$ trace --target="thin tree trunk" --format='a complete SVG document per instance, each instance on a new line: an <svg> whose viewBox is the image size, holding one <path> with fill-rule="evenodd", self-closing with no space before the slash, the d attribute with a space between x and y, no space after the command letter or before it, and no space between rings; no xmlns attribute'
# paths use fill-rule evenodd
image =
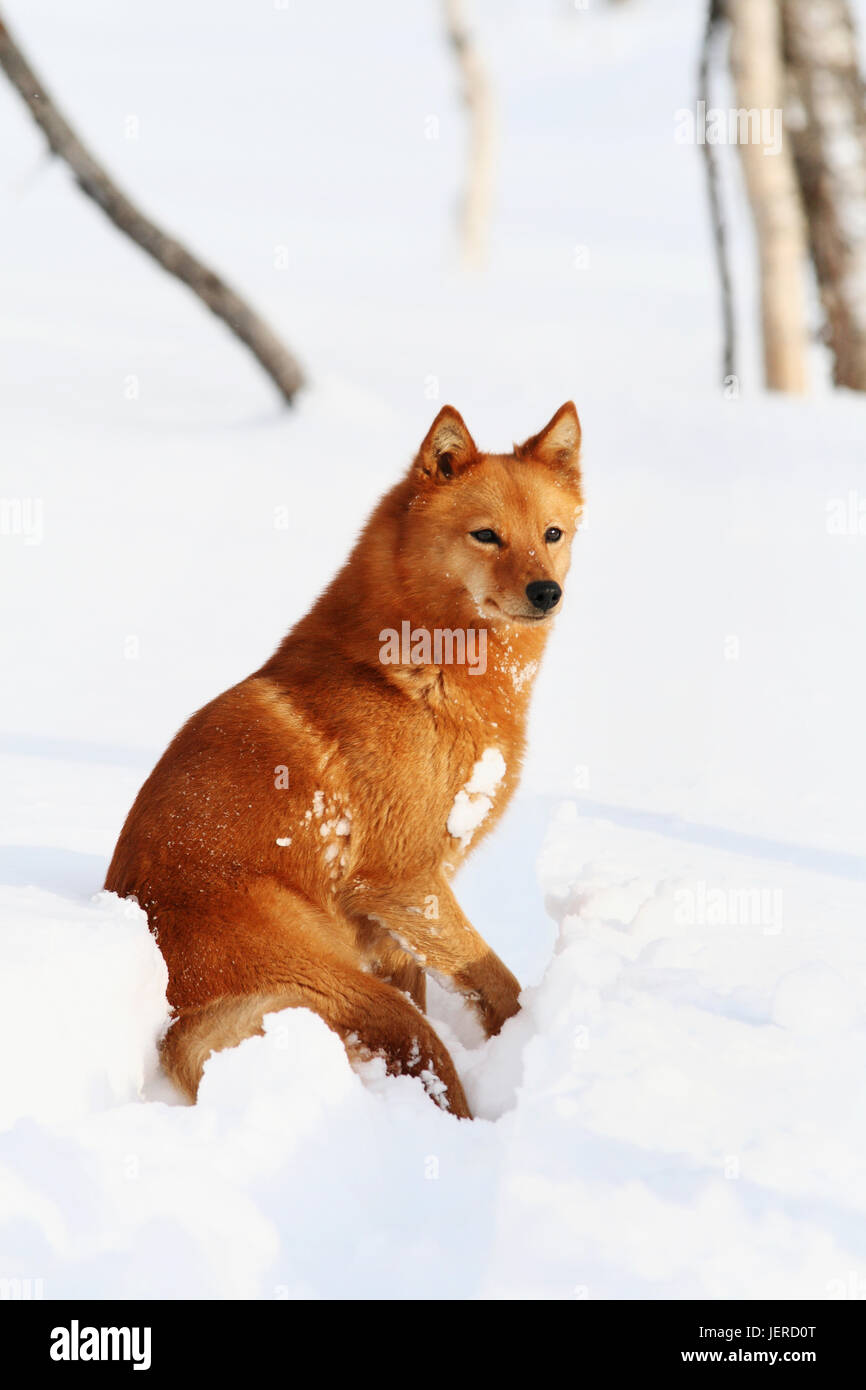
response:
<svg viewBox="0 0 866 1390"><path fill-rule="evenodd" d="M826 319L825 335L834 357L834 380L837 385L866 391L866 102L858 64L856 35L849 5L843 0L782 0L785 47L795 100L792 140L808 223L811 249Z"/></svg>
<svg viewBox="0 0 866 1390"><path fill-rule="evenodd" d="M0 66L29 108L32 116L45 135L51 150L69 165L82 191L96 203L118 228L170 273L185 283L246 345L272 379L286 401L291 402L304 382L302 371L293 356L256 312L214 272L204 265L177 240L167 235L134 206L96 161L55 106L43 82L36 75L0 16Z"/></svg>
<svg viewBox="0 0 866 1390"><path fill-rule="evenodd" d="M700 146L704 159L707 188L721 297L723 337L722 366L723 386L728 384L736 377L736 344L733 297L726 228L722 206L718 161L718 147L705 139ZM709 87L713 50L723 16L721 0L709 0L706 23L702 42L698 75L698 100L705 103L705 110L711 106Z"/></svg>
<svg viewBox="0 0 866 1390"><path fill-rule="evenodd" d="M495 124L492 95L486 72L466 23L463 0L443 0L446 32L459 66L469 123L467 169L461 206L460 235L462 259L467 267L478 269L486 262L492 201Z"/></svg>
<svg viewBox="0 0 866 1390"><path fill-rule="evenodd" d="M764 152L769 146L748 137L739 144L747 190L755 223L758 247L765 384L771 389L801 394L806 388L807 329L805 283L807 255L805 226L791 150L784 138L777 153ZM729 0L728 11L732 24L731 65L739 111L771 112L783 109L784 83L779 0Z"/></svg>

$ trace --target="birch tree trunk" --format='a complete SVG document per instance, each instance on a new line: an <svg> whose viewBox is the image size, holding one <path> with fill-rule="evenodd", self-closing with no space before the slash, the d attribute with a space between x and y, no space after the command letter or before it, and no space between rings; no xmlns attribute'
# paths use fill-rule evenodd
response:
<svg viewBox="0 0 866 1390"><path fill-rule="evenodd" d="M768 388L797 394L805 391L808 336L806 313L805 270L807 263L806 233L790 142L782 140L779 152L769 152L770 147L753 138L742 140L743 126L752 122L741 122L740 154L756 231L760 277L761 313L765 381ZM728 11L731 22L731 66L739 112L777 111L784 107L784 74L780 12L777 0L729 0Z"/></svg>
<svg viewBox="0 0 866 1390"><path fill-rule="evenodd" d="M460 229L461 256L466 267L477 269L482 267L487 258L493 187L493 171L495 140L495 122L492 96L486 72L466 22L463 0L442 0L447 37L454 51L461 75L463 96L468 116L468 150L465 180L461 202Z"/></svg>
<svg viewBox="0 0 866 1390"><path fill-rule="evenodd" d="M44 134L52 152L65 161L83 192L94 201L115 225L166 270L187 285L217 317L221 319L250 350L273 381L284 398L289 404L305 381L297 361L272 330L224 280L195 257L182 243L171 237L138 210L93 157L55 105L46 88L11 35L0 14L0 66L29 109L32 116Z"/></svg>
<svg viewBox="0 0 866 1390"><path fill-rule="evenodd" d="M791 125L793 147L808 224L811 249L826 320L824 333L833 355L835 384L866 392L866 102L859 68L855 30L848 0L781 0L785 42L795 108Z"/></svg>

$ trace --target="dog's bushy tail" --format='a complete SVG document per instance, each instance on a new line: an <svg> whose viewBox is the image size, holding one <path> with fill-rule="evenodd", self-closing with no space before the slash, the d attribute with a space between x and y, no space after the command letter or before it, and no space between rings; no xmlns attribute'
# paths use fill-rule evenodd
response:
<svg viewBox="0 0 866 1390"><path fill-rule="evenodd" d="M311 1007L343 1041L350 1059L363 1060L376 1056L384 1058L389 1073L417 1076L441 1107L462 1118L472 1117L453 1060L426 1018L397 988L360 972L331 970L326 994L288 984L271 992L221 996L203 1005L181 1008L161 1043L160 1056L165 1072L189 1099L195 1101L205 1064L210 1054L235 1046L249 1037L264 1035L264 1015L291 1007Z"/></svg>
<svg viewBox="0 0 866 1390"><path fill-rule="evenodd" d="M191 1100L195 1101L206 1061L212 1053L233 1047L250 1037L264 1035L263 1019L266 1014L304 1003L298 992L219 997L201 1006L180 1009L160 1046L160 1058L163 1068L178 1088Z"/></svg>

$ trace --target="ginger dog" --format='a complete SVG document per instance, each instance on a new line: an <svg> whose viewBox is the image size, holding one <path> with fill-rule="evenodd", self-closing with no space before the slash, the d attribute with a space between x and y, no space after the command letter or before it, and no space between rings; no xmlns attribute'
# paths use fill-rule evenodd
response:
<svg viewBox="0 0 866 1390"><path fill-rule="evenodd" d="M526 714L533 681L560 598L581 509L579 416L569 401L540 433L506 455L479 453L459 413L448 405L439 412L406 476L379 503L343 569L261 669L196 713L180 731L142 787L126 820L108 871L105 887L142 905L168 966L173 1021L160 1048L163 1067L190 1098L195 1098L207 1056L262 1031L264 1014L291 1006L311 1008L342 1038L350 1057L382 1056L390 1073L415 1075L442 1107L463 1118L471 1114L452 1059L425 1016L425 971L466 996L491 1036L518 1010L519 983L464 916L448 882L465 857L493 827L515 790L524 748Z"/></svg>

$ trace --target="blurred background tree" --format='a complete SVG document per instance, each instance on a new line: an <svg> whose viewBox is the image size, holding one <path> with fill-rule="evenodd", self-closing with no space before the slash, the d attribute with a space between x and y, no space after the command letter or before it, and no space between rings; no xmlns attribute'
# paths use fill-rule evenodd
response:
<svg viewBox="0 0 866 1390"><path fill-rule="evenodd" d="M866 391L866 108L853 17L847 0L780 0L785 59L789 88L786 116L808 227L809 243L824 312L823 336L833 355L835 384Z"/></svg>
<svg viewBox="0 0 866 1390"><path fill-rule="evenodd" d="M726 30L736 109L731 114L748 122L749 113L783 113L781 149L770 153L755 137L737 140L755 232L760 282L760 315L765 385L771 389L800 394L807 388L807 310L810 267L817 285L823 320L819 335L832 352L834 384L866 391L866 105L854 20L849 0L710 0L701 58L700 93L706 97L715 35ZM727 371L732 359L733 319L718 174L712 147L706 147L708 185L723 293Z"/></svg>
<svg viewBox="0 0 866 1390"><path fill-rule="evenodd" d="M466 269L481 269L487 260L493 188L495 133L494 107L489 78L467 19L464 0L442 0L446 36L457 62L468 125L466 166L459 216L459 231L461 258Z"/></svg>
<svg viewBox="0 0 866 1390"><path fill-rule="evenodd" d="M771 389L795 393L805 392L808 337L806 307L806 234L795 168L789 143L782 139L779 149L768 154L767 145L756 140L752 122L746 122L746 140L741 129L738 147L755 226L760 280L760 306L765 384ZM738 111L773 112L784 109L785 77L781 38L781 14L777 0L727 0L731 31L730 62Z"/></svg>

